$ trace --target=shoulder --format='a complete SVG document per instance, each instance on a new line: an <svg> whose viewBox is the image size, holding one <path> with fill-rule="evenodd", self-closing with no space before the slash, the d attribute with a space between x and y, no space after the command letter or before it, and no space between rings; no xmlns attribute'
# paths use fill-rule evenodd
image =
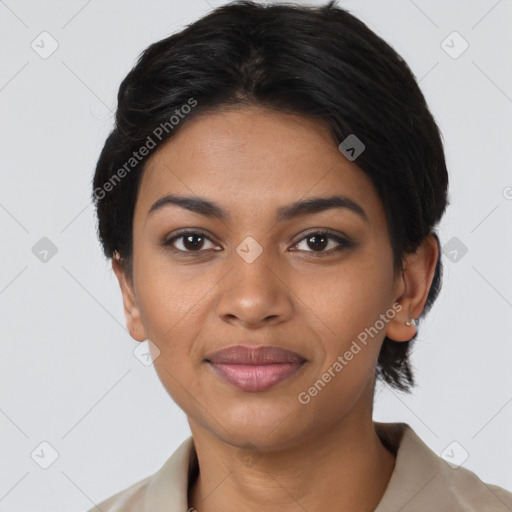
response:
<svg viewBox="0 0 512 512"><path fill-rule="evenodd" d="M439 492L441 495L446 497L447 503L452 504L449 510L469 512L478 512L484 510L488 512L508 512L512 511L512 493L499 486L485 482L478 477L475 473L466 468L460 467L453 468L441 458L439 456L439 465L440 469L438 473L435 477L436 481L432 488L434 492Z"/></svg>
<svg viewBox="0 0 512 512"><path fill-rule="evenodd" d="M129 486L97 504L86 512L140 512L144 511L161 512L168 510L187 510L187 495L189 479L193 472L197 460L192 435L185 440L155 473Z"/></svg>
<svg viewBox="0 0 512 512"><path fill-rule="evenodd" d="M384 443L397 454L395 467L387 488L376 512L389 512L399 510L403 512L415 512L436 510L438 512L506 512L512 511L512 493L496 485L485 483L473 472L466 468L449 463L428 447L409 425L402 423L375 423L376 429Z"/></svg>
<svg viewBox="0 0 512 512"><path fill-rule="evenodd" d="M508 512L512 511L512 493L499 486L485 482L478 477L475 473L463 467L453 468L442 459L440 458L439 464L442 469L436 474L432 487L432 492L437 493L445 499L447 506L446 510L465 512L479 512L483 510L487 512Z"/></svg>
<svg viewBox="0 0 512 512"><path fill-rule="evenodd" d="M154 477L154 475L145 478L137 482L125 489L120 491L94 506L86 512L98 512L98 510L105 512L129 512L137 510L144 510L144 502L146 498L148 486Z"/></svg>

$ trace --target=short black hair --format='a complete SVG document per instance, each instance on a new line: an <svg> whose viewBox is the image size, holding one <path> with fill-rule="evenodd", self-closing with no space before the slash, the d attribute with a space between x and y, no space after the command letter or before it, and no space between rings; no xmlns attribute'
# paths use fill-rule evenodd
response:
<svg viewBox="0 0 512 512"><path fill-rule="evenodd" d="M448 179L441 134L410 68L398 53L360 20L332 0L323 6L301 6L294 4L261 5L251 1L235 1L217 8L180 31L147 47L122 82L118 91L115 124L102 149L95 171L92 196L98 219L98 235L107 259L119 255L124 271L132 278L132 229L134 209L145 163L154 150L171 137L191 119L207 111L225 106L261 106L324 121L337 146L352 134L366 146L355 162L374 184L385 209L396 268L401 265L405 254L414 252L430 233L440 247L439 239L434 230L446 208ZM409 392L414 383L408 355L411 341L397 342L386 337L380 350L376 372L378 377L397 389ZM440 289L442 267L440 250L434 277L422 316L430 309Z"/></svg>

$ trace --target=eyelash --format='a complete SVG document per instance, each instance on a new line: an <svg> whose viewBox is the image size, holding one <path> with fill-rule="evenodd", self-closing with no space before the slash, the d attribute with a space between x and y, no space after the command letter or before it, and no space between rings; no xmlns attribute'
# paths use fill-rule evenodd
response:
<svg viewBox="0 0 512 512"><path fill-rule="evenodd" d="M321 257L331 255L338 252L343 249L347 249L355 245L351 241L339 235L337 235L326 230L319 230L308 233L293 245L295 246L313 235L322 235L327 236L327 238L338 242L340 245L336 248L325 251L318 252L316 251L304 251L312 254L315 257ZM169 248L173 252L180 254L187 255L199 254L203 252L207 252L207 250L201 250L195 251L176 249L172 247L173 242L179 239L181 239L188 235L200 235L211 242L213 242L206 234L200 230L184 230L163 243L162 245Z"/></svg>

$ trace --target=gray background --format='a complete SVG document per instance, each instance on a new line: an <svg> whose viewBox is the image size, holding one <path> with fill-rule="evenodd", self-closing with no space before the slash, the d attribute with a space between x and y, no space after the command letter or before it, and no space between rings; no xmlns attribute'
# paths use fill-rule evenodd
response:
<svg viewBox="0 0 512 512"><path fill-rule="evenodd" d="M184 413L171 401L151 366L145 366L132 352L139 345L131 339L125 327L120 290L96 240L93 210L89 197L94 166L112 124L118 86L146 45L164 37L225 2L212 0L150 1L30 1L0 0L0 173L0 227L1 231L0 272L1 355L0 360L0 512L82 510L156 471L189 433ZM450 206L438 232L445 247L445 274L442 294L421 328L412 358L418 385L411 396L378 385L374 418L379 421L407 421L433 450L460 460L483 480L512 490L512 273L510 264L512 251L512 69L510 63L512 43L512 1L353 0L340 2L392 45L411 66L443 134L450 177ZM40 466L50 463L53 449L59 456L46 470ZM54 39L59 47L45 59Z"/></svg>

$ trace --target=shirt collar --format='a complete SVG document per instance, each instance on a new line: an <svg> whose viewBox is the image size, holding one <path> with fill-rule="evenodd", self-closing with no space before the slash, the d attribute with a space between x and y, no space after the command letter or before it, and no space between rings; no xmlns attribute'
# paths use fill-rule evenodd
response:
<svg viewBox="0 0 512 512"><path fill-rule="evenodd" d="M482 482L475 474L462 467L454 469L427 446L408 424L373 422L377 433L385 446L396 455L395 467L385 492L374 512L416 512L425 510L436 510L436 512L473 511L481 510L477 502L485 506L491 504L494 508L485 510L509 511L511 495L502 489ZM189 436L178 448L150 480L145 501L146 512L185 511L189 510L187 501L189 480L197 463L197 458L192 436ZM477 508L466 508L469 494L476 496L470 500Z"/></svg>

